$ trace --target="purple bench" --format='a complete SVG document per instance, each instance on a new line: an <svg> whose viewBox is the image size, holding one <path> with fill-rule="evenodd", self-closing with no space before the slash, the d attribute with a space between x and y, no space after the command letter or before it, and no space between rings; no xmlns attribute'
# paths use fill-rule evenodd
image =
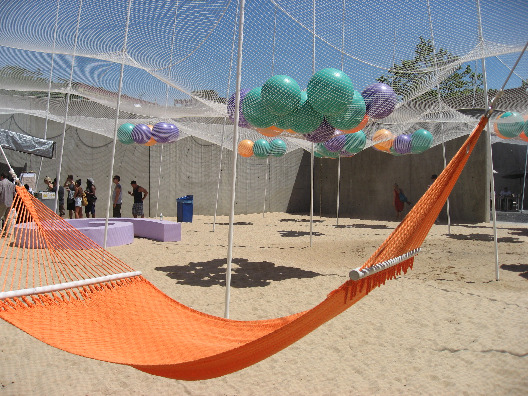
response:
<svg viewBox="0 0 528 396"><path fill-rule="evenodd" d="M176 222L145 218L110 218L108 222L107 247L129 244L133 242L135 236L166 242L181 240L181 224ZM82 219L76 219L66 220L70 225L74 227L100 246L104 246L104 239L105 219L101 218L86 218ZM61 226L59 221L55 228L55 224L50 224L47 232L48 236L51 240L57 240L62 247L74 249L83 247L70 245L65 237L65 233L72 232L67 227ZM36 240L34 234L31 235L26 233L16 232L15 245L30 248L46 248L46 243L44 239ZM15 229L21 229L34 230L35 224L33 223L23 223L15 225Z"/></svg>
<svg viewBox="0 0 528 396"><path fill-rule="evenodd" d="M173 242L181 240L181 223L164 220L161 220L149 218L112 218L108 221L117 222L123 222L132 223L134 227L134 236L157 240L164 242Z"/></svg>

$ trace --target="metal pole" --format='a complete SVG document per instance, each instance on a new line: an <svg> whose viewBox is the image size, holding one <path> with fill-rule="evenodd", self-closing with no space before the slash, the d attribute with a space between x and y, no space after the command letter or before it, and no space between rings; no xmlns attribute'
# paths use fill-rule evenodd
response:
<svg viewBox="0 0 528 396"><path fill-rule="evenodd" d="M235 100L235 111L234 120L232 166L231 206L229 222L228 247L227 258L226 284L225 305L225 318L229 318L230 291L232 260L234 221L234 213L236 189L236 173L237 157L238 129L240 103L240 92L242 72L242 58L243 40L244 14L245 0L240 0L239 7L240 11L239 28L238 52L237 63L237 74Z"/></svg>
<svg viewBox="0 0 528 396"><path fill-rule="evenodd" d="M160 164L158 182L157 196L156 207L156 218L158 217L159 201L160 194L161 178L162 171L163 157L163 152L164 144L161 144L160 155Z"/></svg>
<svg viewBox="0 0 528 396"><path fill-rule="evenodd" d="M215 230L217 213L219 196L219 192L221 180L222 167L223 153L223 148L225 133L225 128L227 120L227 117L224 117L223 129L222 130L219 161L218 175L217 188L216 192L215 207L213 222L213 233ZM229 96L232 71L232 67L236 35L236 23L238 20L238 6L235 18L235 26L233 30L233 34L231 54L229 70L228 82L226 92L226 98L230 97Z"/></svg>
<svg viewBox="0 0 528 396"><path fill-rule="evenodd" d="M74 46L69 81L67 89L64 119L60 153L59 162L56 179L57 179L57 183L60 183L60 176L62 164L64 148L65 137L69 105L71 94L73 74L75 61L78 38L79 29L82 7L82 0L80 0L77 21L75 36L74 41ZM54 213L57 209L58 199L58 195L59 189L57 188L56 196L54 203Z"/></svg>
<svg viewBox="0 0 528 396"><path fill-rule="evenodd" d="M339 215L340 195L340 188L341 168L341 156L339 156L338 161L337 183L337 200L336 219L336 225L339 225Z"/></svg>
<svg viewBox="0 0 528 396"><path fill-rule="evenodd" d="M310 207L310 247L312 246L313 236L313 218L314 196L314 144L312 141L311 150L311 169L310 176L311 174L310 180L311 184ZM313 37L312 60L312 74L316 73L315 72L315 65L316 59L315 61L316 43L315 31L316 25L316 0L313 0Z"/></svg>
<svg viewBox="0 0 528 396"><path fill-rule="evenodd" d="M266 203L267 187L269 179L268 177L269 161L269 157L267 157L266 160L266 173L265 178L264 193L263 212L262 214L264 219L265 216L266 208Z"/></svg>
<svg viewBox="0 0 528 396"><path fill-rule="evenodd" d="M526 182L526 178L528 159L528 146L527 144L526 148L525 165L523 182L523 186L521 204L521 213L523 213L524 205L524 198Z"/></svg>
<svg viewBox="0 0 528 396"><path fill-rule="evenodd" d="M122 55L122 59L119 82L118 93L114 126L114 134L112 148L111 162L109 180L109 184L108 201L106 210L106 214L104 236L104 246L105 250L107 246L108 224L112 192L113 177L114 169L115 151L117 139L117 134L119 119L120 105L122 89L122 85L124 72L124 63L126 54L128 33L132 1L133 0L129 0L128 6L126 23ZM149 167L150 165L150 159L149 161Z"/></svg>
<svg viewBox="0 0 528 396"><path fill-rule="evenodd" d="M56 13L53 40L52 54L50 68L50 74L48 86L48 94L46 108L46 114L44 134L44 139L48 138L47 137L47 133L49 117L49 112L51 92L51 87L53 75L54 61L55 52L56 46L56 41L58 25L58 19L60 4L60 0L57 0L57 9ZM39 169L37 177L37 181L41 180L40 179L43 161L43 157L41 157L40 162ZM60 183L60 180L57 179L57 183ZM58 193L58 186L57 188L57 195Z"/></svg>
<svg viewBox="0 0 528 396"><path fill-rule="evenodd" d="M432 16L431 12L430 1L427 1L428 15L431 35L433 54L433 59L436 77L437 97L439 108L440 110L441 104L441 98L438 77L438 66L436 58L436 52L434 32L432 20ZM444 166L444 170L447 164L446 157L445 143L445 139L443 131L443 124L441 124L442 147ZM446 206L448 221L448 234L450 234L450 227L451 223L450 214L450 207L449 196L446 202L447 206Z"/></svg>
<svg viewBox="0 0 528 396"><path fill-rule="evenodd" d="M488 123L486 127L489 143L489 163L488 170L491 188L492 210L493 232L494 239L495 259L495 279L499 281L499 263L498 244L497 235L495 199L495 189L493 173L492 147L491 140L491 134L490 123ZM482 58L481 62L482 64L483 74L484 94L485 108L489 109L486 65L485 58ZM480 4L480 0L476 0L478 19L478 32L480 44L484 45Z"/></svg>

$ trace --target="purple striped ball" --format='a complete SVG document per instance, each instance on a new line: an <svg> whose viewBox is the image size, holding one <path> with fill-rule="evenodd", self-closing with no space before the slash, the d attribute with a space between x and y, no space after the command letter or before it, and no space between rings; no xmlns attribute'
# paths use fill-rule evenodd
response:
<svg viewBox="0 0 528 396"><path fill-rule="evenodd" d="M411 152L411 136L405 134L397 136L394 140L393 145L394 151L395 151L399 154L407 154Z"/></svg>
<svg viewBox="0 0 528 396"><path fill-rule="evenodd" d="M334 152L340 152L344 148L346 141L346 136L344 135L338 135L336 136L335 136L323 143L324 145L329 151Z"/></svg>
<svg viewBox="0 0 528 396"><path fill-rule="evenodd" d="M322 143L334 137L335 132L335 128L331 125L325 119L320 125L317 129L309 134L305 134L304 137L309 141L315 143Z"/></svg>
<svg viewBox="0 0 528 396"><path fill-rule="evenodd" d="M132 130L131 135L134 142L140 144L144 144L148 142L152 136L151 130L147 125L143 124L137 124Z"/></svg>
<svg viewBox="0 0 528 396"><path fill-rule="evenodd" d="M176 125L164 122L160 122L155 124L152 130L152 137L159 143L167 143L171 142L175 140L179 137L179 130Z"/></svg>

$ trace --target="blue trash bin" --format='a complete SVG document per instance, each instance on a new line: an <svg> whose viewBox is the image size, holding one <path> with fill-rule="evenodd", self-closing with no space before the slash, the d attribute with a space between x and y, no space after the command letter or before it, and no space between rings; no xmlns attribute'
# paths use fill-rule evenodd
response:
<svg viewBox="0 0 528 396"><path fill-rule="evenodd" d="M192 222L193 212L193 195L188 195L183 197L177 198L177 222Z"/></svg>

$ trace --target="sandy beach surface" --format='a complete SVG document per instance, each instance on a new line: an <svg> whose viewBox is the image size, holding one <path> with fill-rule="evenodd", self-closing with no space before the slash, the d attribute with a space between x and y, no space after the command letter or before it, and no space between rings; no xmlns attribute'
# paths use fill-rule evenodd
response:
<svg viewBox="0 0 528 396"><path fill-rule="evenodd" d="M426 394L513 395L528 394L528 224L498 223L500 280L495 282L495 266L491 224L453 225L449 236L446 225L434 225L415 261L413 270L377 289L350 309L283 351L244 370L216 379L193 382L173 380L152 376L129 367L82 358L48 346L7 323L0 320L0 395L323 395L344 394L363 395ZM237 215L234 238L233 265L230 317L239 321L283 316L310 308L324 299L327 294L347 280L350 269L360 266L398 223L341 218L336 228L336 219L315 217L313 246L309 247L309 217L279 213ZM219 217L213 233L213 217L195 215L193 223L182 223L182 241L165 243L136 238L133 244L109 249L171 297L191 307L213 315L223 316L228 232L228 217Z"/></svg>

